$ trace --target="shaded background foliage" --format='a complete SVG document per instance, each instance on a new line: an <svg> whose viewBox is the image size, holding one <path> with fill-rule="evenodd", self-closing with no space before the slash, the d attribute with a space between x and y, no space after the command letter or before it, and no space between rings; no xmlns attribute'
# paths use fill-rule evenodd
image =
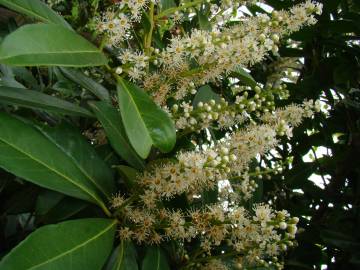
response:
<svg viewBox="0 0 360 270"><path fill-rule="evenodd" d="M359 60L360 54L360 2L355 0L323 0L324 10L317 25L306 28L290 37L299 43L298 48L290 48L285 45L280 49L280 55L287 57L302 57L304 65L300 71L300 77L296 83L286 83L290 92L290 98L285 102L280 100L278 105L282 106L307 99L320 99L327 105L327 109L316 115L314 119L308 120L295 130L295 135L290 142L285 143L277 149L280 155L266 161L267 163L289 160L293 161L284 170L282 174L273 175L271 181L264 180L261 195L266 200L273 199L273 203L279 208L288 209L292 215L301 217L300 225L304 230L298 237L299 245L288 253L285 269L323 269L326 264L328 269L356 269L360 264L360 216L359 212L360 188L359 184L360 170L359 162L360 148L360 64ZM86 203L36 186L18 179L0 169L0 257L5 254L37 226L77 217L101 216L98 208ZM87 32L84 26L91 16L97 1L82 1L78 0L56 7L67 14L67 19L81 31ZM53 87L65 97L83 99L81 90L64 78ZM41 81L43 71L38 70L26 75L26 69L15 69L8 73L8 79L13 80L18 74L27 79L26 84L33 84L35 88L43 88L43 84L37 85L36 81ZM265 79L272 73L271 66L275 58L270 58L263 63L252 67L251 74L257 81L266 83ZM13 19L13 14L1 9L1 21L0 32L5 34L22 22L23 18ZM276 9L286 8L299 1L285 1L269 0L265 2ZM97 149L110 164L114 164L106 145ZM321 187L308 179L315 174L322 183ZM304 160L303 156L311 152L314 157L312 161ZM91 128L88 122L78 123L85 130ZM327 150L326 154L318 156L318 148ZM61 76L57 69L50 71ZM47 117L39 113L36 117ZM29 213L36 213L36 219ZM8 71L2 69L3 75Z"/></svg>
<svg viewBox="0 0 360 270"><path fill-rule="evenodd" d="M287 83L290 94L289 103L307 99L321 99L327 106L327 111L316 115L314 119L307 120L296 130L290 143L282 145L278 150L281 155L278 160L292 159L292 163L284 171L284 181L280 176L274 181L265 183L265 194L276 195L275 203L280 208L289 209L292 215L301 217L300 227L306 230L298 235L299 246L290 252L287 259L286 269L327 269L348 269L358 269L360 262L360 214L359 210L360 196L360 168L359 164L360 144L360 93L359 89L360 77L360 23L360 1L322 1L324 5L323 13L315 26L306 28L290 37L301 44L297 49L282 47L279 53L285 57L302 57L304 62L298 83ZM255 78L261 80L269 70L270 61L257 67L251 72ZM293 1L266 1L271 5L280 9ZM315 174L321 183L317 185L308 178ZM303 156L311 152L313 160L304 162ZM321 155L316 150L321 148L326 152Z"/></svg>

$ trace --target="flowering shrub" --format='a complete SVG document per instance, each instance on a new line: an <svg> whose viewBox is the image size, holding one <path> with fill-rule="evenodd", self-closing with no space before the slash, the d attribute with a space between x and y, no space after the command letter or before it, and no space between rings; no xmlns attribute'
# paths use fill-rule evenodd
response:
<svg viewBox="0 0 360 270"><path fill-rule="evenodd" d="M36 210L24 216L26 231L34 231L3 257L0 263L0 269L136 269L141 264L143 269L277 269L283 269L282 258L287 249L295 245L299 218L290 216L287 210L273 208L271 200L262 202L256 197L261 177L281 172L282 164L263 164L262 158L273 153L279 142L292 138L294 128L320 111L320 101L306 100L283 107L274 106L290 96L284 80L294 80L292 72L279 76L280 63L265 84L257 83L246 70L270 56L278 56L280 44L289 34L316 23L316 16L321 14L323 5L309 0L286 10L263 11L260 1L145 1L90 1L83 7L88 13L85 23L78 21L80 5L74 5L69 14L67 1L47 1L48 5L38 0L0 0L0 5L26 16L10 13L16 25L7 29L0 44L1 79L0 84L1 109L0 118L0 165L6 175L16 177L16 183L36 188ZM250 15L245 8L262 10Z"/></svg>

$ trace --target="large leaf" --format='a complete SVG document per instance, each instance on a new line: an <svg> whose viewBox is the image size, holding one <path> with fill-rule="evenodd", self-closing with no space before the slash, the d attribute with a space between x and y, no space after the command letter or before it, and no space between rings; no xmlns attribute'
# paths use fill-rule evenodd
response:
<svg viewBox="0 0 360 270"><path fill-rule="evenodd" d="M111 257L110 258L105 270L138 270L138 266L136 258L137 257L136 250L133 244L130 242L121 241L120 245L115 249Z"/></svg>
<svg viewBox="0 0 360 270"><path fill-rule="evenodd" d="M142 270L170 270L167 260L167 259L163 252L160 248L155 246L151 246L150 248L149 246L146 252L145 257L142 264Z"/></svg>
<svg viewBox="0 0 360 270"><path fill-rule="evenodd" d="M31 108L37 110L41 110L58 113L72 115L76 115L88 117L93 117L93 115L87 110L79 106L69 102L62 100L58 98L35 91L19 88L15 88L3 86L0 86L0 103L15 105L23 107Z"/></svg>
<svg viewBox="0 0 360 270"><path fill-rule="evenodd" d="M117 110L105 102L91 102L90 105L98 119L101 123L114 150L125 160L131 165L139 169L144 168L144 164L143 160L139 157L133 148L130 144L123 125L120 114Z"/></svg>
<svg viewBox="0 0 360 270"><path fill-rule="evenodd" d="M51 23L61 25L70 29L72 28L60 15L55 12L43 2L39 0L0 0L0 4L8 8L18 12L29 16L39 20L47 23Z"/></svg>
<svg viewBox="0 0 360 270"><path fill-rule="evenodd" d="M110 96L108 90L103 87L103 86L92 79L83 74L82 72L74 69L66 68L61 68L61 70L66 77L72 81L80 85L92 93L100 99L103 100L110 101Z"/></svg>
<svg viewBox="0 0 360 270"><path fill-rule="evenodd" d="M44 136L61 150L79 169L86 178L90 182L108 199L115 190L115 186L112 173L110 169L107 165L98 155L96 151L75 128L69 125L60 125L60 127L52 128L48 126L37 126L37 128Z"/></svg>
<svg viewBox="0 0 360 270"><path fill-rule="evenodd" d="M38 270L61 269L76 269L99 270L104 264L107 257L111 251L116 227L116 221L105 219L82 219L80 220L74 220L61 223L54 225L45 226L35 231L10 252L7 256L4 257L0 263L0 270Z"/></svg>
<svg viewBox="0 0 360 270"><path fill-rule="evenodd" d="M150 152L152 144L164 152L168 152L172 150L176 141L176 133L174 124L169 115L156 105L144 91L135 85L121 80L118 86L119 105L121 114L126 132L132 145L136 151L142 158L146 158Z"/></svg>
<svg viewBox="0 0 360 270"><path fill-rule="evenodd" d="M31 125L10 115L4 113L0 113L0 167L24 179L46 188L60 192L81 199L96 203L100 206L108 213L102 199L109 196L109 184L112 179L107 179L108 172L106 168L89 148L85 143L71 134L67 135L66 132L59 130L53 132L58 135L52 136L50 131L44 129L42 133ZM93 178L98 175L100 178ZM61 134L65 137L60 138Z"/></svg>
<svg viewBox="0 0 360 270"><path fill-rule="evenodd" d="M34 24L32 25L26 25L13 32L6 37L0 45L0 63L19 66L40 66L44 65L51 66L70 66L77 67L105 65L107 60L100 50L81 36L61 26L50 24Z"/></svg>

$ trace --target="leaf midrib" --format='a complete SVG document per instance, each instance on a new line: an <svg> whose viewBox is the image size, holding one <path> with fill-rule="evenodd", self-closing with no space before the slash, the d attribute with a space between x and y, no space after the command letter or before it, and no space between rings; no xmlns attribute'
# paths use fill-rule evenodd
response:
<svg viewBox="0 0 360 270"><path fill-rule="evenodd" d="M55 169L50 167L41 161L37 159L31 155L23 151L14 145L10 143L2 138L0 138L0 141L8 145L29 158L35 161L41 165L65 179L72 184L76 186L81 189L81 190L87 194L97 202L100 206L103 205L102 201L100 201L97 197L97 196L86 190L86 188L81 185L77 183L72 181L71 178L68 177L59 172Z"/></svg>
<svg viewBox="0 0 360 270"><path fill-rule="evenodd" d="M157 256L158 254L157 259L157 268L155 269L159 270L160 268L160 251L161 250L157 249Z"/></svg>
<svg viewBox="0 0 360 270"><path fill-rule="evenodd" d="M124 245L124 241L121 241L121 244L120 251L121 249L119 262L116 268L118 270L120 270L123 262L124 256L124 247L125 249Z"/></svg>
<svg viewBox="0 0 360 270"><path fill-rule="evenodd" d="M142 117L142 114L138 109L137 103L136 103L127 86L122 82L121 83L126 91L128 95L130 98L130 99L134 106L137 113L138 114L141 121L141 122L145 128L148 132L151 139L152 140L151 136L149 132L145 122Z"/></svg>
<svg viewBox="0 0 360 270"><path fill-rule="evenodd" d="M85 116L90 117L94 117L88 111L81 107L66 101L60 99L52 100L58 102L62 105L67 107L61 107L61 108L53 104L45 103L47 104L41 103L41 101L36 100L36 96L34 99L26 99L26 97L20 95L24 94L19 92L20 96L16 96L2 95L1 85L0 88L0 97L6 100L10 103L12 102L15 103L20 101L25 103L21 106L32 106L30 107L39 106L39 105L44 107L42 108L45 108L68 112L69 113L76 113ZM54 98L54 97L46 95L42 96L45 98ZM35 108L38 109L39 111L39 108ZM0 103L2 102L1 100ZM41 111L41 106L40 109Z"/></svg>
<svg viewBox="0 0 360 270"><path fill-rule="evenodd" d="M86 54L99 53L101 56L101 52L98 50L96 49L92 51L85 51L79 50L71 51L63 50L65 51L47 52L43 52L45 53L39 52L34 53L22 54L10 55L6 57L0 58L0 60L6 60L10 58L13 58L27 56L32 55L36 56L43 55L48 55L65 54L77 54L82 53Z"/></svg>
<svg viewBox="0 0 360 270"><path fill-rule="evenodd" d="M95 179L86 172L82 166L81 167L75 158L71 155L60 145L49 135L44 131L44 132L39 128L41 133L53 143L58 149L72 160L77 168L82 172L84 176L92 182L103 194L104 196L108 198L109 196L106 191L107 190L103 190L103 188L97 183Z"/></svg>
<svg viewBox="0 0 360 270"><path fill-rule="evenodd" d="M127 94L129 97L131 102L132 102L135 109L138 115L139 120L140 118L140 123L142 124L146 131L150 140L151 140L151 144L153 145L154 143L153 139L145 122L143 119L142 115L138 108L137 104L133 98L133 97L130 92L126 84L121 80L120 82L127 93ZM148 155L148 154L149 153L145 154Z"/></svg>
<svg viewBox="0 0 360 270"><path fill-rule="evenodd" d="M116 220L114 220L110 225L100 232L94 236L90 238L84 242L78 245L77 245L71 249L52 258L39 264L35 265L28 269L26 270L32 270L42 266L53 261L55 261L60 258L63 257L69 253L70 253L82 247L92 241L96 239L109 230L116 224Z"/></svg>
<svg viewBox="0 0 360 270"><path fill-rule="evenodd" d="M18 5L15 3L13 3L9 1L5 1L5 2L14 7L18 8L18 9L29 13L32 14L33 17L41 19L44 21L48 22L49 23L55 23L53 22L47 17L43 17L38 14L33 12L32 10L23 8L22 6Z"/></svg>

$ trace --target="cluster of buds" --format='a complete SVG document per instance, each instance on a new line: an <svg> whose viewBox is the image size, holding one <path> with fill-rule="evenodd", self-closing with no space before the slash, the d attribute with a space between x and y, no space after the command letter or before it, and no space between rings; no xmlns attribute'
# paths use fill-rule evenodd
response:
<svg viewBox="0 0 360 270"><path fill-rule="evenodd" d="M257 85L254 89L247 87L237 88L237 90L242 92L236 96L234 103L230 104L223 98L218 100L212 99L207 102L199 102L193 106L188 103L184 102L179 105L176 104L171 107L171 114L175 122L176 128L179 130L199 131L211 126L219 128L227 128L242 123L251 118L251 114L255 114L258 118L263 113L269 112L275 110L275 106L274 102L275 96L284 97L287 93L287 89L283 86L272 89L263 89Z"/></svg>
<svg viewBox="0 0 360 270"><path fill-rule="evenodd" d="M229 166L231 163L236 161L237 160L237 156L232 153L230 153L230 149L224 146L223 146L217 151L211 151L207 158L207 164L213 168L217 168L227 174L231 173L231 169Z"/></svg>
<svg viewBox="0 0 360 270"><path fill-rule="evenodd" d="M59 4L65 0L48 0L46 1L49 6L52 7Z"/></svg>

